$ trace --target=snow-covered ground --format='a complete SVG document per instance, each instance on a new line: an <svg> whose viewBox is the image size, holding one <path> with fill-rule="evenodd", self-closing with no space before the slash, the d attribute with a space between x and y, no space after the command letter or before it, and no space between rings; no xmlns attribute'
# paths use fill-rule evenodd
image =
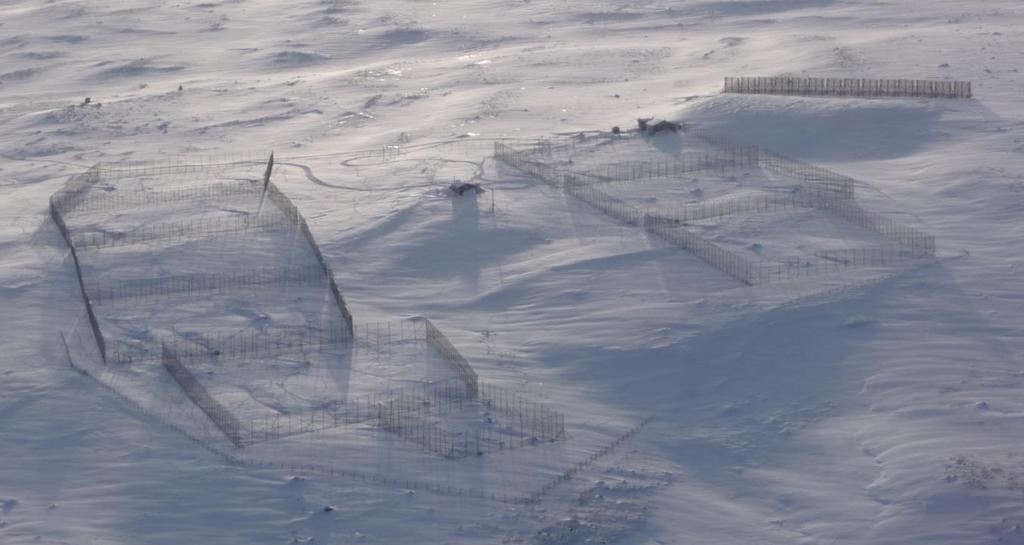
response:
<svg viewBox="0 0 1024 545"><path fill-rule="evenodd" d="M1024 6L1017 1L697 0L519 2L477 1L121 2L30 0L0 3L0 362L0 543L543 543L699 544L800 543L947 544L1024 543L1024 242L1024 105ZM352 453L363 477L229 463L69 366L59 334L81 323L82 303L67 247L48 215L48 199L67 179L98 162L209 159L276 152L275 183L304 214L359 324L428 315L472 363L482 379L564 413L570 440L537 448L536 466L494 458L443 460L370 430L348 430L354 439L338 452L323 433L316 444L264 443L274 459L303 458L344 470L343 451ZM938 257L908 269L873 269L746 287L692 255L613 219L550 186L489 160L495 140L519 145L552 135L629 126L647 114L684 122L854 176L862 205L937 236ZM823 98L719 95L723 76L780 74L838 77L973 80L973 100ZM833 225L816 210L794 210L780 216L735 216L707 228L744 249L842 248L878 242ZM650 415L654 422L530 506L404 486L415 480L520 493L592 455ZM171 274L161 261L168 244L87 251L83 263L100 280ZM716 197L722 173L694 173L672 190L623 191L632 199L683 204ZM182 400L166 375L138 373L115 385L170 408ZM176 313L207 316L187 328L219 327L217 307L239 307L234 293L171 308ZM155 225L201 213L186 202L139 209ZM306 259L305 249L277 238L257 247L267 257ZM454 199L444 188L454 179L478 181L488 192ZM327 370L296 379L317 395L339 377ZM94 212L82 228L119 230L119 216ZM239 380L207 373L209 387L227 392ZM668 156L689 151L685 138L656 152ZM158 313L136 309L124 331ZM615 161L658 160L617 150ZM388 484L365 477L374 472L393 475ZM188 183L231 183L222 177Z"/></svg>

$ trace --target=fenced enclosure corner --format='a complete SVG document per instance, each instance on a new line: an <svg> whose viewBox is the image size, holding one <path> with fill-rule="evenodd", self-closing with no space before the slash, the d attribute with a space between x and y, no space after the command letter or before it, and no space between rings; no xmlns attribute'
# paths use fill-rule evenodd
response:
<svg viewBox="0 0 1024 545"><path fill-rule="evenodd" d="M214 424L235 447L242 447L241 425L238 419L209 393L181 361L173 351L169 350L166 345L162 345L162 364L164 368L188 397Z"/></svg>
<svg viewBox="0 0 1024 545"><path fill-rule="evenodd" d="M520 448L557 441L565 437L564 416L540 403L533 402L497 386L478 383L472 390L460 381L455 382L417 391L404 390L377 406L378 413L376 423L381 429L395 434L427 451L449 459L461 459L472 455L481 456L489 452ZM468 426L458 426L457 419L468 408L475 420Z"/></svg>
<svg viewBox="0 0 1024 545"><path fill-rule="evenodd" d="M197 155L193 154L159 160L133 161L101 162L94 167L99 178L103 180L116 180L128 178L157 177L176 175L216 174L235 167L244 166L263 166L266 162L265 155L257 152L240 152L211 155Z"/></svg>
<svg viewBox="0 0 1024 545"><path fill-rule="evenodd" d="M794 77L776 76L774 77L726 77L724 81L723 92L731 93L817 96L882 97L964 98L972 98L971 81L926 80L920 79L881 79Z"/></svg>
<svg viewBox="0 0 1024 545"><path fill-rule="evenodd" d="M111 304L123 300L144 299L178 295L189 297L196 297L211 293L224 292L254 286L285 286L306 284L310 285L327 284L322 267L318 265L311 265L257 268L239 272L211 273L197 273L174 275L109 282L90 289L94 305Z"/></svg>

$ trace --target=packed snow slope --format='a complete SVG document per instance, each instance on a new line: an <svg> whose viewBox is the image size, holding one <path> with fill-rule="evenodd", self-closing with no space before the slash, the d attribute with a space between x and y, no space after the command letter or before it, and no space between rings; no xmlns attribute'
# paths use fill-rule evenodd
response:
<svg viewBox="0 0 1024 545"><path fill-rule="evenodd" d="M1024 543L1024 105L1024 5L1018 0L827 0L297 1L241 0L205 2L3 0L0 8L0 544L558 543L683 544L951 544ZM47 213L48 198L72 175L99 161L148 160L271 150L280 158L274 181L302 209L359 321L425 314L441 325L484 377L555 406L579 425L657 417L643 432L534 506L520 506L416 492L328 476L232 466L132 408L68 366L57 335L80 315L81 301L67 249ZM630 124L644 114L686 121L857 177L865 200L937 236L940 256L923 267L883 276L863 274L745 288L692 256L612 220L542 183L485 161L494 138L523 139ZM965 79L975 83L973 100L859 99L718 95L723 76L781 74L836 77ZM453 178L474 178L490 190L475 203L442 191ZM381 149L394 144L408 153L386 164Z"/></svg>

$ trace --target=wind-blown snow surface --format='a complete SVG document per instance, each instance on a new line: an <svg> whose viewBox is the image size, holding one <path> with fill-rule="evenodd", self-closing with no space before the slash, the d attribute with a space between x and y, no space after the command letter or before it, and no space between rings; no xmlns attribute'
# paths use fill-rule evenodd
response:
<svg viewBox="0 0 1024 545"><path fill-rule="evenodd" d="M0 8L0 259L0 543L587 543L910 543L945 544L1024 543L1024 280L1024 105L1024 5L1015 0L896 2L816 0L669 1L243 2L3 2ZM653 425L535 507L481 502L321 476L233 467L122 403L100 385L71 371L56 339L81 308L67 249L46 214L47 198L72 174L99 160L136 160L273 149L281 160L274 180L303 210L359 321L420 314L434 318L487 379L541 398L580 422L602 422L608 415L657 416ZM858 190L937 236L940 257L928 266L874 280L867 274L745 288L693 257L640 234L545 186L482 161L492 138L521 138L622 125L646 113L696 123L871 182ZM717 96L724 75L784 75L973 79L974 101ZM491 190L476 205L440 191L451 179L476 177ZM411 152L381 165L381 147L398 144ZM459 144L415 151L415 146L460 137Z"/></svg>

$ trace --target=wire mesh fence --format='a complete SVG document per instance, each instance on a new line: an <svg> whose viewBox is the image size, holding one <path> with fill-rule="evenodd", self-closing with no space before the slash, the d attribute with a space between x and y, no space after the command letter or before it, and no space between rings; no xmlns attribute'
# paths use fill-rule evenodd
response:
<svg viewBox="0 0 1024 545"><path fill-rule="evenodd" d="M278 440L299 435L324 431L344 426L366 422L377 426L381 416L381 406L390 403L400 412L410 412L419 405L427 405L438 414L447 414L462 408L469 399L465 385L453 380L437 384L429 383L412 385L376 393L371 393L331 402L317 408L299 413L281 414L251 419L243 424L243 443L249 445Z"/></svg>
<svg viewBox="0 0 1024 545"><path fill-rule="evenodd" d="M199 433L193 430L187 430L184 426L158 411L153 410L119 388L111 379L106 367L97 368L87 363L91 358L71 348L72 344L82 343L83 339L78 338L76 328L72 327L68 334L61 333L60 338L70 367L81 374L92 379L106 391L111 393L138 412L159 422L176 431L196 444L230 463L241 463L237 458L220 447L218 440L225 437L218 429L216 435ZM180 416L183 413L208 419L186 396L186 402L174 407Z"/></svg>
<svg viewBox="0 0 1024 545"><path fill-rule="evenodd" d="M512 418L513 429L519 430L518 444L522 446L537 441L556 441L565 437L566 432L564 415L545 405L531 401L507 389L488 383L480 383L479 388L479 399L487 409L497 414ZM515 438L508 444L515 444Z"/></svg>
<svg viewBox="0 0 1024 545"><path fill-rule="evenodd" d="M206 217L186 222L170 222L145 225L130 231L116 232L91 232L75 234L72 237L76 246L81 249L99 249L161 241L170 241L182 239L196 239L209 238L215 235L247 235L277 230L285 230L297 228L296 218L287 214L267 212L257 216L251 215Z"/></svg>
<svg viewBox="0 0 1024 545"><path fill-rule="evenodd" d="M407 320L366 322L361 324L356 324L353 328L353 346L360 349L373 351L379 354L391 354L391 346L411 342L426 342L427 338L426 327L426 320L414 318Z"/></svg>
<svg viewBox="0 0 1024 545"><path fill-rule="evenodd" d="M403 391L397 396L378 404L375 425L387 432L392 433L412 443L429 452L451 459L465 458L470 454L471 444L471 434L466 430L447 429L442 425L439 417L451 413L451 405L457 405L460 409L465 403L467 391L465 385L457 383L456 386L463 390L463 396L452 398L445 403L438 405L435 399L430 399L424 396L409 397ZM434 391L431 397L437 397ZM445 412L446 405L449 412Z"/></svg>
<svg viewBox="0 0 1024 545"><path fill-rule="evenodd" d="M458 379L434 384L419 384L332 402L313 410L295 414L281 414L250 420L242 425L242 443L249 445L366 422L399 436L433 453L448 458L461 458L469 455L515 448L562 439L565 435L564 415L498 386L478 382L470 385ZM467 414L457 414L467 409L473 409Z"/></svg>
<svg viewBox="0 0 1024 545"><path fill-rule="evenodd" d="M99 171L100 169L99 165L95 165L84 172L71 177L62 188L53 194L50 199L51 208L62 215L70 212L79 201L83 199L85 194L100 181Z"/></svg>
<svg viewBox="0 0 1024 545"><path fill-rule="evenodd" d="M234 158L195 163L182 162L117 165L96 165L83 174L73 177L50 199L51 215L70 249L96 341L106 360L110 343L110 361L123 364L156 359L159 355L157 341L106 341L93 305L124 299L185 293L190 297L205 292L231 289L247 285L279 284L325 280L343 320L341 331L351 338L353 334L352 318L331 271L302 216L292 202L268 179L265 186L269 198L274 205L256 215L206 217L182 223L156 223L121 232L87 232L73 233L64 220L65 212L104 211L185 200L206 199L237 195L256 194L260 186L250 180L219 182L196 187L152 192L145 190L112 195L108 192L92 193L97 184L109 177L115 179L136 176L182 175L249 163L247 158ZM87 286L78 255L80 251L186 238L208 238L236 234L251 234L298 229L307 240L317 260L316 266L221 273L185 275L120 282L114 285ZM337 328L315 330L233 333L209 338L212 344L205 349L196 346L180 347L177 353L194 357L219 353L240 354L316 346L334 345L341 341Z"/></svg>
<svg viewBox="0 0 1024 545"><path fill-rule="evenodd" d="M610 163L599 168L574 170L571 174L579 181L594 183L620 182L624 181L635 182L663 178L674 177L701 171L735 169L755 167L759 165L757 149L749 146L738 146L734 148L720 151L698 152L683 152L678 159L654 161L634 161Z"/></svg>
<svg viewBox="0 0 1024 545"><path fill-rule="evenodd" d="M316 327L308 326L281 327L273 329L247 329L224 332L206 332L185 338L180 336L164 338L151 337L127 341L116 339L108 340L108 362L123 365L155 361L159 356L160 345L166 344L178 358L185 360L220 358L235 358L241 356L273 356L288 352L310 350L323 350L351 343L352 338L348 332L347 324L339 320L333 321L327 320Z"/></svg>
<svg viewBox="0 0 1024 545"><path fill-rule="evenodd" d="M494 157L511 167L539 178L627 225L643 227L645 231L678 246L739 281L749 285L837 272L853 267L892 264L909 258L935 256L935 238L880 214L865 210L853 201L856 180L819 167L735 142L699 129L686 128L687 133L729 151L718 158L725 167L754 165L801 180L803 184L789 192L721 199L667 209L635 206L601 189L604 182L629 181L661 176L675 168L668 165L639 166L635 163L615 163L602 170L584 172L581 177L569 167L553 167L542 162L552 149L572 150L575 143L556 144L546 141L519 150L499 141L494 144ZM848 252L840 259L824 255L806 254L790 262L773 263L756 261L724 248L710 240L684 228L688 223L731 215L774 212L798 208L818 208L905 246L910 251L892 251L885 246Z"/></svg>
<svg viewBox="0 0 1024 545"><path fill-rule="evenodd" d="M824 250L792 257L785 262L772 263L756 262L751 263L751 284L759 284L783 280L790 280L837 273L854 268L891 265L897 263L907 263L923 256L910 248L888 245L857 248Z"/></svg>
<svg viewBox="0 0 1024 545"><path fill-rule="evenodd" d="M584 459L574 464L563 473L547 483L539 489L523 498L521 502L527 504L536 504L562 483L567 482L605 456L632 438L646 427L653 421L655 417L651 416L644 419L608 444L589 455Z"/></svg>
<svg viewBox="0 0 1024 545"><path fill-rule="evenodd" d="M564 416L541 404L533 402L497 386L479 383L473 391L458 382L454 398L457 403L438 403L435 394L434 399L402 396L395 397L379 405L378 426L407 440L434 454L453 459L556 441L565 437ZM460 409L467 405L472 395L479 398L476 403L483 412L467 427L446 427L447 421L439 416L452 413L455 406ZM448 395L450 386L432 392Z"/></svg>
<svg viewBox="0 0 1024 545"><path fill-rule="evenodd" d="M494 501L519 505L536 504L561 484L567 482L637 434L651 422L648 418L602 445L531 492L517 490L504 484L496 487L474 487L458 482L419 479L364 470L346 460L321 455L279 458L253 452L248 448L262 442L257 435L261 430L270 433L287 428L287 424L266 419L264 425L255 424L251 433L248 422L239 426L239 446L232 442L215 424L197 429L193 426L197 418L209 423L213 421L186 395L183 403L174 404L173 414L165 414L164 408L140 402L136 395L127 393L118 384L116 368L106 367L101 362L88 363L99 356L87 356L69 348L70 338L78 338L77 345L86 345L87 341L74 333L79 329L74 327L69 339L62 332L60 339L71 368L88 377L135 410L156 422L167 426L226 463L237 466L281 469L302 474L317 474L383 486L399 487L408 490L418 490L446 496ZM301 430L315 430L324 417L322 413L295 415L292 424ZM373 408L356 416L350 408L348 418L374 424L378 415L377 402L359 405ZM454 405L461 399L464 405L480 405L480 400L467 400L468 396L448 395ZM490 385L480 384L481 396L490 397ZM458 389L465 386L453 380L446 387ZM234 430L229 420L225 420L227 430ZM564 419L555 424L564 429Z"/></svg>
<svg viewBox="0 0 1024 545"><path fill-rule="evenodd" d="M889 97L960 98L972 98L971 82L938 80L835 78L794 77L776 76L774 77L725 77L723 91L727 93L789 95L822 96Z"/></svg>
<svg viewBox="0 0 1024 545"><path fill-rule="evenodd" d="M332 271L327 261L324 257L306 221L292 201L270 181L271 168L273 164L271 155L271 161L268 166L265 188L266 196L281 210L289 217L293 217L300 231L307 241L328 281L328 286L337 307L347 323L347 329L350 336L354 336L354 321L342 294L336 282Z"/></svg>
<svg viewBox="0 0 1024 545"><path fill-rule="evenodd" d="M667 209L648 210L644 215L646 222L662 221L677 225L726 216L744 214L769 213L801 208L814 208L825 198L822 194L811 191L794 191L785 193L727 198Z"/></svg>
<svg viewBox="0 0 1024 545"><path fill-rule="evenodd" d="M674 244L744 284L751 285L758 283L759 278L754 271L754 264L749 260L721 247L713 242L692 232L677 226L667 224L658 218L654 221L646 222L644 226L646 231Z"/></svg>
<svg viewBox="0 0 1024 545"><path fill-rule="evenodd" d="M341 320L329 320L317 327L280 328L269 331L193 332L141 341L111 340L108 361L120 363L159 362L159 366L129 368L109 364L96 368L76 364L69 355L70 364L100 382L142 412L158 418L231 463L274 466L276 462L247 457L244 447L273 436L322 430L338 422L361 420L379 428L385 423L407 439L440 453L478 453L490 448L513 448L564 437L564 419L549 409L515 395L491 388L483 395L475 372L446 336L427 320L355 326L313 236L295 206L271 183L267 184L267 199L276 205L266 214L292 217L317 254L317 265L248 271L180 275L93 285L96 295L90 298L80 268L77 275L87 305L130 299L185 293L191 296L249 285L328 280L343 312ZM380 348L411 339L426 341L439 353L458 379L423 392L400 393L383 404L381 398L361 400L277 418L272 421L243 425L201 382L189 363L197 359L276 353L298 347L359 346ZM158 224L123 233L103 233L107 238L97 243L93 233L72 233L61 219L59 209L82 212L117 210L184 201L248 194L245 184L214 184L207 188L181 188L156 192L153 196L122 194L108 201L95 192L73 206L82 195L70 192L54 196L53 213L71 250L187 236L217 236L236 228L230 224L195 222L185 230L178 224ZM174 404L174 417L188 414L189 423L178 425L159 416L156 405L141 403L105 380L117 376L130 377L165 370L188 402ZM474 490L406 479L405 486L460 496L484 497L518 504L524 497L509 493ZM114 179L136 176L158 176L204 171L187 165L137 165L104 171ZM386 484L399 482L386 476L354 472L321 459L320 470ZM313 470L315 465L296 460L278 465ZM92 321L102 352L107 352L94 315ZM495 422L472 421L474 413L484 419L491 414ZM473 412L454 416L450 422L443 417L471 408ZM139 392L145 391L140 379L130 379ZM91 177L100 181L99 167ZM195 424L204 430L197 434Z"/></svg>
<svg viewBox="0 0 1024 545"><path fill-rule="evenodd" d="M845 198L853 198L857 181L847 176L750 145L736 142L700 129L684 126L685 133L704 141L716 149L706 152L685 152L676 160L613 162L598 168L576 168L570 159L556 165L553 149L572 153L580 143L576 138L566 138L566 144L547 143L516 149L502 142L494 142L494 158L519 170L537 177L553 186L560 187L569 176L578 184L595 184L617 182L636 182L669 178L702 171L718 170L724 174L731 169L758 168L800 180L810 188L821 191L829 191Z"/></svg>
<svg viewBox="0 0 1024 545"><path fill-rule="evenodd" d="M94 287L90 289L93 305L107 304L122 300L133 300L183 294L188 297L239 289L252 286L276 286L326 283L322 268L318 265L295 267L260 268L239 272L217 273L201 273L129 280Z"/></svg>
<svg viewBox="0 0 1024 545"><path fill-rule="evenodd" d="M934 256L936 251L935 237L901 224L891 218L866 210L851 200L822 199L817 206L853 224L858 225L913 249L915 253L924 256Z"/></svg>
<svg viewBox="0 0 1024 545"><path fill-rule="evenodd" d="M823 250L813 254L820 260L833 262L845 265L864 266L885 265L893 262L921 257L920 253L911 248L890 245L872 247Z"/></svg>
<svg viewBox="0 0 1024 545"><path fill-rule="evenodd" d="M165 343L180 359L189 360L218 358L229 359L240 357L257 358L278 356L284 354L349 348L368 350L380 355L390 355L394 345L411 342L428 342L426 319L372 322L353 326L354 334L348 334L348 323L325 314L316 325L216 331L161 337L157 335L133 340L108 339L109 362L126 365L156 361L160 356L160 346ZM444 350L436 345L432 345L444 359L450 358L454 347Z"/></svg>
<svg viewBox="0 0 1024 545"><path fill-rule="evenodd" d="M632 205L599 189L592 184L581 183L575 176L564 176L562 187L564 192L573 196L602 211L612 217L628 225L642 225L645 213L644 209Z"/></svg>
<svg viewBox="0 0 1024 545"><path fill-rule="evenodd" d="M472 368L468 362L444 334L428 319L424 318L425 339L428 344L440 353L446 362L453 370L458 378L465 386L471 397L476 397L478 378L477 374Z"/></svg>
<svg viewBox="0 0 1024 545"><path fill-rule="evenodd" d="M561 188L563 174L561 170L536 159L534 155L538 153L541 155L548 154L547 147L542 144L527 149L517 150L502 142L494 142L494 158L522 172L532 175L549 184Z"/></svg>
<svg viewBox="0 0 1024 545"><path fill-rule="evenodd" d="M166 346L162 346L162 356L161 361L164 368L187 396L214 424L236 448L242 446L241 424L234 414L218 402L195 377L181 361L173 351L169 350Z"/></svg>
<svg viewBox="0 0 1024 545"><path fill-rule="evenodd" d="M212 183L190 187L159 191L149 191L145 190L104 192L100 194L86 196L78 200L73 208L75 213L103 212L183 202L240 196L258 196L261 190L260 185L253 180L236 180L238 181Z"/></svg>
<svg viewBox="0 0 1024 545"><path fill-rule="evenodd" d="M763 150L759 156L759 166L766 170L801 180L807 184L812 184L846 198L851 199L855 197L856 180L821 167L803 162L774 153Z"/></svg>
<svg viewBox="0 0 1024 545"><path fill-rule="evenodd" d="M175 175L216 173L239 167L258 167L266 164L266 156L259 153L249 152L241 152L215 155L187 155L176 158L148 161L132 161L102 162L96 165L97 173L103 180L114 180L129 178L157 177Z"/></svg>
<svg viewBox="0 0 1024 545"><path fill-rule="evenodd" d="M89 324L102 359L106 362L107 356L107 350L106 341L100 327L99 322L82 274L81 264L70 232L59 209L56 196L51 196L50 203L50 214L62 237L67 245L73 261L76 277L84 302Z"/></svg>

